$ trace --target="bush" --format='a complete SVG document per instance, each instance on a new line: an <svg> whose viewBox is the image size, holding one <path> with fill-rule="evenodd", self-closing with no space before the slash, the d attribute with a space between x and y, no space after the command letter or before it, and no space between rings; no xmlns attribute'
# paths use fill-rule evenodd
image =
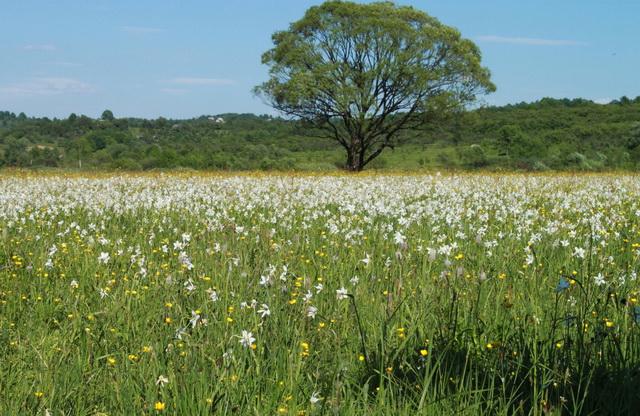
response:
<svg viewBox="0 0 640 416"><path fill-rule="evenodd" d="M443 167L449 167L456 166L457 164L453 157L447 152L446 151L442 151L437 154L436 158L436 162Z"/></svg>
<svg viewBox="0 0 640 416"><path fill-rule="evenodd" d="M132 158L121 158L116 160L111 164L112 168L126 170L141 170L144 166Z"/></svg>
<svg viewBox="0 0 640 416"><path fill-rule="evenodd" d="M460 160L464 166L472 168L480 168L486 166L488 162L486 154L484 150L480 145L476 144L472 144L471 146L466 146L462 147L459 151Z"/></svg>
<svg viewBox="0 0 640 416"><path fill-rule="evenodd" d="M546 164L541 161L535 161L532 167L532 170L537 171L547 171L551 169L546 165Z"/></svg>

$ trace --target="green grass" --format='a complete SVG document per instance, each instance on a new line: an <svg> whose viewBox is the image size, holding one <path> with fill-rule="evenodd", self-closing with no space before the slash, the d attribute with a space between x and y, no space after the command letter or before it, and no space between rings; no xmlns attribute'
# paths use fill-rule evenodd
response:
<svg viewBox="0 0 640 416"><path fill-rule="evenodd" d="M640 318L638 272L640 248L640 184L636 177L601 176L421 177L409 176L218 178L157 177L83 178L5 176L1 179L0 242L0 414L100 415L139 414L307 414L428 414L499 415L588 414L634 415L640 405ZM244 347L239 341L243 330L253 332L254 347ZM363 195L385 207L378 210L361 204ZM450 246L450 254L430 255L428 249ZM176 200L172 206L150 203L165 198ZM260 286L261 275L270 277L272 285ZM574 255L575 248L586 248L584 259ZM103 251L111 257L105 265L98 260ZM337 299L337 289L347 288L345 299ZM262 304L267 304L271 314L261 318ZM310 305L318 309L315 318L307 317ZM396 231L406 238L406 244L394 240ZM194 268L189 268L180 251L185 251ZM189 323L194 314L201 315L195 326ZM602 275L605 283L596 285L596 275Z"/></svg>

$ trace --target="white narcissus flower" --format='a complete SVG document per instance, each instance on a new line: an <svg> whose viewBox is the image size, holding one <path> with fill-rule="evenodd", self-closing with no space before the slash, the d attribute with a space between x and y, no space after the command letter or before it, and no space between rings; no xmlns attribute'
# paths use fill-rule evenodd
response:
<svg viewBox="0 0 640 416"><path fill-rule="evenodd" d="M339 300L343 300L348 298L348 290L343 287L339 288L341 289L336 290L336 298Z"/></svg>
<svg viewBox="0 0 640 416"><path fill-rule="evenodd" d="M196 327L196 326L201 319L201 315L196 311L193 311L192 309L191 314L192 315L189 321L190 324L192 328Z"/></svg>
<svg viewBox="0 0 640 416"><path fill-rule="evenodd" d="M244 330L242 330L242 334L238 337L240 338L239 342L243 347L247 348L251 347L251 346L256 340L251 332Z"/></svg>
<svg viewBox="0 0 640 416"><path fill-rule="evenodd" d="M193 265L189 257L186 252L182 251L181 251L178 256L179 261L188 269L186 270L192 270L194 266Z"/></svg>
<svg viewBox="0 0 640 416"><path fill-rule="evenodd" d="M308 289L305 295L303 295L303 299L305 303L306 303L310 302L313 297L313 293L309 290Z"/></svg>
<svg viewBox="0 0 640 416"><path fill-rule="evenodd" d="M314 391L310 398L310 402L313 406L314 405L320 401L322 400L322 398L317 391Z"/></svg>
<svg viewBox="0 0 640 416"><path fill-rule="evenodd" d="M182 340L182 337L187 334L186 328L178 328L175 333L174 336L176 339L181 340Z"/></svg>
<svg viewBox="0 0 640 416"><path fill-rule="evenodd" d="M525 262L528 265L534 264L533 263L535 259L532 253L528 253Z"/></svg>
<svg viewBox="0 0 640 416"><path fill-rule="evenodd" d="M271 276L267 275L261 275L259 283L260 286L268 286L272 284Z"/></svg>
<svg viewBox="0 0 640 416"><path fill-rule="evenodd" d="M155 383L157 385L161 386L161 387L169 383L169 379L165 376L164 375L160 375L157 379Z"/></svg>
<svg viewBox="0 0 640 416"><path fill-rule="evenodd" d="M107 264L109 262L110 258L110 257L109 253L105 252L101 252L98 258L98 261L103 264Z"/></svg>
<svg viewBox="0 0 640 416"><path fill-rule="evenodd" d="M257 312L261 317L263 319L271 315L271 313L268 305L264 304L262 304L260 309Z"/></svg>
<svg viewBox="0 0 640 416"><path fill-rule="evenodd" d="M213 302L217 302L219 298L217 291L211 288L208 288L206 292L208 295L209 299Z"/></svg>
<svg viewBox="0 0 640 416"><path fill-rule="evenodd" d="M193 292L196 288L196 287L193 282L192 279L188 279L183 285L188 292Z"/></svg>

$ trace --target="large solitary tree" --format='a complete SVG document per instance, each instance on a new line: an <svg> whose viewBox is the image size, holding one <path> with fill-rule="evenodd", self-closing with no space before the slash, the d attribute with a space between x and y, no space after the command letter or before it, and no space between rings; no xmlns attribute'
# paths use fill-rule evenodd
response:
<svg viewBox="0 0 640 416"><path fill-rule="evenodd" d="M347 152L346 169L360 171L386 148L394 148L401 131L423 125L435 114L444 114L473 101L477 95L495 91L488 70L481 65L481 53L471 40L463 39L457 29L442 24L436 19L421 11L389 2L362 4L344 1L329 1L308 10L302 19L291 24L288 30L277 32L272 36L274 47L263 55L262 62L270 67L270 76L268 81L253 90L265 98L271 106L288 116L306 123L316 135L335 139Z"/></svg>

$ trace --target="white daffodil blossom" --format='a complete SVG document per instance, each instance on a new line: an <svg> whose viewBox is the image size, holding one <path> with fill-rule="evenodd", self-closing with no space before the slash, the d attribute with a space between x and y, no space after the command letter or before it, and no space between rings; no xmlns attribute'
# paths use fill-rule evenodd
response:
<svg viewBox="0 0 640 416"><path fill-rule="evenodd" d="M240 338L239 342L243 347L248 348L256 341L256 338L254 338L253 333L245 330L242 330L241 335L238 337Z"/></svg>

